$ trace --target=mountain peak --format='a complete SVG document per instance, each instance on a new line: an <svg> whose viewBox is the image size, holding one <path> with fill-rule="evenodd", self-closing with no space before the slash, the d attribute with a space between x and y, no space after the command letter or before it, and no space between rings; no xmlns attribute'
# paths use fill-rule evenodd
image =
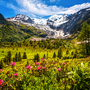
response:
<svg viewBox="0 0 90 90"><path fill-rule="evenodd" d="M17 14L15 17L10 18L11 21L15 21L22 22L29 23L33 24L34 22L31 18L25 15L21 14Z"/></svg>

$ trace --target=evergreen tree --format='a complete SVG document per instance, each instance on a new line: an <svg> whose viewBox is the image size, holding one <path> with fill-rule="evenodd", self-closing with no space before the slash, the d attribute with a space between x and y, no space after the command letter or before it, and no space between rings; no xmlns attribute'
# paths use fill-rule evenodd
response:
<svg viewBox="0 0 90 90"><path fill-rule="evenodd" d="M46 58L45 53L43 57L45 59Z"/></svg>
<svg viewBox="0 0 90 90"><path fill-rule="evenodd" d="M62 56L62 51L61 46L58 51L58 56L60 60Z"/></svg>
<svg viewBox="0 0 90 90"><path fill-rule="evenodd" d="M11 51L8 51L7 58L10 64L11 60Z"/></svg>
<svg viewBox="0 0 90 90"><path fill-rule="evenodd" d="M71 54L72 55L75 53L72 51Z"/></svg>
<svg viewBox="0 0 90 90"><path fill-rule="evenodd" d="M13 58L13 62L15 62L15 58Z"/></svg>
<svg viewBox="0 0 90 90"><path fill-rule="evenodd" d="M56 53L54 51L53 58L56 58Z"/></svg>
<svg viewBox="0 0 90 90"><path fill-rule="evenodd" d="M78 53L76 48L74 55L73 53L73 58L78 58L78 54L77 56Z"/></svg>
<svg viewBox="0 0 90 90"><path fill-rule="evenodd" d="M1 60L0 63L0 69L4 68L5 66L5 64L3 60Z"/></svg>
<svg viewBox="0 0 90 90"><path fill-rule="evenodd" d="M67 48L66 53L67 56L69 54L69 50Z"/></svg>
<svg viewBox="0 0 90 90"><path fill-rule="evenodd" d="M34 54L34 62L36 62L37 58L36 54L35 56Z"/></svg>
<svg viewBox="0 0 90 90"><path fill-rule="evenodd" d="M34 54L34 61L37 62L35 61L39 62L40 60L40 59L38 52L35 56Z"/></svg>
<svg viewBox="0 0 90 90"><path fill-rule="evenodd" d="M48 50L47 52L47 60L48 58Z"/></svg>
<svg viewBox="0 0 90 90"><path fill-rule="evenodd" d="M81 31L78 37L78 40L81 41L86 41L88 42L84 42L84 46L83 44L80 45L83 45L83 49L85 46L85 53L83 54L87 53L85 54L88 55L90 54L90 26L86 23L84 23Z"/></svg>
<svg viewBox="0 0 90 90"><path fill-rule="evenodd" d="M18 57L18 61L21 61L21 53L19 51Z"/></svg>
<svg viewBox="0 0 90 90"><path fill-rule="evenodd" d="M18 60L18 56L16 52L15 58L15 62L19 61Z"/></svg>
<svg viewBox="0 0 90 90"><path fill-rule="evenodd" d="M37 55L37 62L41 61L40 60L38 52Z"/></svg>
<svg viewBox="0 0 90 90"><path fill-rule="evenodd" d="M27 59L26 51L25 53L24 51L23 58L23 59Z"/></svg>

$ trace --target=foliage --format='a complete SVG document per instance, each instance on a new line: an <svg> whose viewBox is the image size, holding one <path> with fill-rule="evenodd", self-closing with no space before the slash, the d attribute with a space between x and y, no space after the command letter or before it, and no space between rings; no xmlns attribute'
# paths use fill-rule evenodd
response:
<svg viewBox="0 0 90 90"><path fill-rule="evenodd" d="M62 56L62 48L60 47L58 51L58 56L60 60Z"/></svg>
<svg viewBox="0 0 90 90"><path fill-rule="evenodd" d="M56 58L56 53L54 51L53 58Z"/></svg>
<svg viewBox="0 0 90 90"><path fill-rule="evenodd" d="M27 59L27 56L25 51L23 54L23 59Z"/></svg>
<svg viewBox="0 0 90 90"><path fill-rule="evenodd" d="M84 49L85 51L84 51L85 53L84 53L85 55L90 55L90 26L87 23L84 24L80 33L80 35L78 36L78 40L83 41L83 44L81 44L81 46L86 49ZM84 44L84 45L83 44ZM82 45L83 45L83 46Z"/></svg>
<svg viewBox="0 0 90 90"><path fill-rule="evenodd" d="M38 53L35 55L34 56L34 61L37 62L35 61L39 62L40 61L40 57Z"/></svg>
<svg viewBox="0 0 90 90"><path fill-rule="evenodd" d="M78 64L78 67L72 67L75 69L73 71L69 72L68 73L70 81L71 89L69 90L72 90L73 87L73 90L78 90L76 89L81 90L89 90L90 88L90 71L88 67L88 63L85 63L84 65L83 61L80 66Z"/></svg>

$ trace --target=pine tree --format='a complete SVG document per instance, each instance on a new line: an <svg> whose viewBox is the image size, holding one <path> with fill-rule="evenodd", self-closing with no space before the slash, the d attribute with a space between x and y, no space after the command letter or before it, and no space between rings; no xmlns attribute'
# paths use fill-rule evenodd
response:
<svg viewBox="0 0 90 90"><path fill-rule="evenodd" d="M11 60L11 51L8 51L7 58L10 64Z"/></svg>
<svg viewBox="0 0 90 90"><path fill-rule="evenodd" d="M67 56L69 54L69 50L67 48L66 53Z"/></svg>
<svg viewBox="0 0 90 90"><path fill-rule="evenodd" d="M62 56L62 50L60 46L60 49L58 51L58 56L60 60Z"/></svg>
<svg viewBox="0 0 90 90"><path fill-rule="evenodd" d="M47 52L47 60L48 58L48 50Z"/></svg>
<svg viewBox="0 0 90 90"><path fill-rule="evenodd" d="M46 58L45 53L43 57L45 59Z"/></svg>
<svg viewBox="0 0 90 90"><path fill-rule="evenodd" d="M15 58L15 62L19 61L18 60L18 56L16 52Z"/></svg>
<svg viewBox="0 0 90 90"><path fill-rule="evenodd" d="M37 55L37 62L41 61L40 60L38 52Z"/></svg>
<svg viewBox="0 0 90 90"><path fill-rule="evenodd" d="M35 61L39 62L40 60L40 59L38 52L35 56L34 54L34 61L37 62Z"/></svg>
<svg viewBox="0 0 90 90"><path fill-rule="evenodd" d="M19 51L18 57L18 61L21 61L21 53Z"/></svg>
<svg viewBox="0 0 90 90"><path fill-rule="evenodd" d="M84 47L85 49L85 50L83 54L90 55L90 26L85 22L83 25L82 29L78 37L79 42L80 41L88 41L86 42L88 43L84 42L84 46L82 43L81 45L83 45L82 50Z"/></svg>
<svg viewBox="0 0 90 90"><path fill-rule="evenodd" d="M24 51L23 58L23 59L27 59L26 51L25 53Z"/></svg>
<svg viewBox="0 0 90 90"><path fill-rule="evenodd" d="M75 53L72 51L71 54L72 55Z"/></svg>
<svg viewBox="0 0 90 90"><path fill-rule="evenodd" d="M53 58L56 58L56 53L54 51Z"/></svg>
<svg viewBox="0 0 90 90"><path fill-rule="evenodd" d="M0 69L4 68L5 66L5 64L3 60L1 60L0 63Z"/></svg>

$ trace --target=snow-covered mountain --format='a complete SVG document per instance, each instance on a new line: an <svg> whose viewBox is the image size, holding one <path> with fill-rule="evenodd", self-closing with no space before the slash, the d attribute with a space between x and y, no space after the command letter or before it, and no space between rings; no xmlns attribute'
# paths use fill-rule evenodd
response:
<svg viewBox="0 0 90 90"><path fill-rule="evenodd" d="M49 18L47 21L48 26L49 25L52 25L56 27L60 26L60 25L65 23L68 22L68 15L64 14L65 15L54 15L50 17Z"/></svg>
<svg viewBox="0 0 90 90"><path fill-rule="evenodd" d="M53 15L47 19L41 19L33 18L33 19L25 15L19 14L14 17L6 19L10 21L16 21L14 22L18 21L16 22L21 23L28 25L33 26L38 29L40 29L46 32L47 33L49 38L61 38L62 36L62 38L71 35L69 34L71 30L79 20L83 18L90 10L90 8L85 8L87 9L83 9L79 11L76 13L69 15L64 14L62 15Z"/></svg>
<svg viewBox="0 0 90 90"><path fill-rule="evenodd" d="M11 21L15 21L23 23L28 23L33 24L34 22L31 18L25 15L19 14L15 15L17 16L10 18L6 18Z"/></svg>
<svg viewBox="0 0 90 90"><path fill-rule="evenodd" d="M34 18L33 20L35 24L43 25L47 25L47 19L40 19Z"/></svg>

